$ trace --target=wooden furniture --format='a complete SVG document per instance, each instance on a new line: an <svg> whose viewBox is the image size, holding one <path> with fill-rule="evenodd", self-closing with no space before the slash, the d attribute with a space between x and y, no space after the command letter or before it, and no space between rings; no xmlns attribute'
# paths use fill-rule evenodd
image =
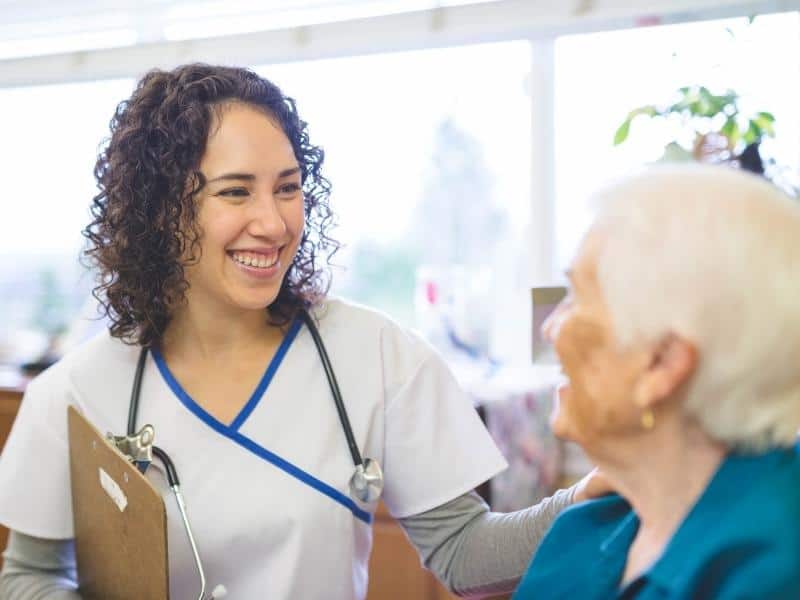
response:
<svg viewBox="0 0 800 600"><path fill-rule="evenodd" d="M458 598L451 594L436 580L434 576L420 565L420 560L416 551L407 539L403 531L381 503L376 513L373 528L373 547L369 568L369 583L367 600L389 600L397 598L405 598L417 600L449 600Z"/></svg>
<svg viewBox="0 0 800 600"><path fill-rule="evenodd" d="M454 600L458 597L448 592L431 573L421 566L419 556L406 537L403 531L381 503L376 513L373 528L373 546L369 568L369 583L367 600L394 600L398 599L431 600ZM507 600L511 596L504 595L495 597L490 600Z"/></svg>
<svg viewBox="0 0 800 600"><path fill-rule="evenodd" d="M23 387L21 383L20 385L9 385L5 387L0 387L0 454L4 446L20 404L23 392ZM8 532L6 528L0 525L0 567L2 567L2 551L6 545Z"/></svg>

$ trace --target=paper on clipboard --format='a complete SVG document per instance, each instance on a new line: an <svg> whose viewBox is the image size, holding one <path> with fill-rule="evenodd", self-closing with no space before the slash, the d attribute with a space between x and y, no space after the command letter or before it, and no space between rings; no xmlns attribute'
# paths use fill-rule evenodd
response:
<svg viewBox="0 0 800 600"><path fill-rule="evenodd" d="M86 600L169 600L166 512L162 496L152 485L79 411L70 405L67 416L68 420L73 517L80 594Z"/></svg>

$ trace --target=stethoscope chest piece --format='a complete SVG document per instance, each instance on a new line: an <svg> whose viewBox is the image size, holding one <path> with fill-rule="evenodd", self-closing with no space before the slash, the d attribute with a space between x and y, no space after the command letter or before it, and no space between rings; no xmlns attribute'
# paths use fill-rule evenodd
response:
<svg viewBox="0 0 800 600"><path fill-rule="evenodd" d="M377 501L383 491L384 481L382 470L377 460L365 458L362 464L357 465L354 473L350 480L349 484L351 495L360 501L368 504Z"/></svg>

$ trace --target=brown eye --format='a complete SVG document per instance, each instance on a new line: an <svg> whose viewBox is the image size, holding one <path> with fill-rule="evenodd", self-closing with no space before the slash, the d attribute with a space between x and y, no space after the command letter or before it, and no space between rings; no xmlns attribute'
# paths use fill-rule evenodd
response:
<svg viewBox="0 0 800 600"><path fill-rule="evenodd" d="M249 191L245 188L237 187L239 188L229 188L218 192L217 196L230 197L245 197L249 195Z"/></svg>
<svg viewBox="0 0 800 600"><path fill-rule="evenodd" d="M298 183L290 183L282 185L278 189L278 193L282 195L293 195L300 191L301 187Z"/></svg>

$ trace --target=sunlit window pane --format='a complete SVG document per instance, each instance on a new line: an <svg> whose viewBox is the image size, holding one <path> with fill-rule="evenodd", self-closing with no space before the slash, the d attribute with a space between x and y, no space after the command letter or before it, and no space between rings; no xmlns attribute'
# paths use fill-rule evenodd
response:
<svg viewBox="0 0 800 600"><path fill-rule="evenodd" d="M79 265L78 259L82 244L81 229L89 223L89 206L96 189L92 173L99 143L108 135L108 124L118 101L130 94L132 83L129 79L102 82L0 90L0 118L4 140L0 147L0 164L4 165L3 190L4 219L0 219L0 359L13 357L14 345L25 339L23 331L56 332L65 327L88 297L92 281Z"/></svg>
<svg viewBox="0 0 800 600"><path fill-rule="evenodd" d="M525 81L530 68L530 45L526 42L504 43L262 67L257 70L280 85L297 100L302 117L309 122L312 139L326 149L327 175L333 184L332 205L341 223L335 234L346 246L334 260L345 268L334 271L333 291L382 309L406 324L415 324L414 291L422 270L430 269L462 288L462 298L482 292L484 312L476 311L471 319L487 329L496 298L523 279L525 257L523 235L529 220L530 100ZM471 292L463 286L481 288Z"/></svg>
<svg viewBox="0 0 800 600"><path fill-rule="evenodd" d="M757 17L752 23L747 19L734 19L561 37L556 43L556 159L558 264L565 266L594 211L585 201L587 196L600 185L640 165L660 159L666 142L686 134L639 116L633 123L628 141L616 148L611 146L615 131L631 109L646 104L669 104L681 86L704 85L717 94L731 88L740 95L740 107L743 112L767 111L775 116L776 139L764 142L764 152L796 176L800 168L800 65L800 18L796 12Z"/></svg>

